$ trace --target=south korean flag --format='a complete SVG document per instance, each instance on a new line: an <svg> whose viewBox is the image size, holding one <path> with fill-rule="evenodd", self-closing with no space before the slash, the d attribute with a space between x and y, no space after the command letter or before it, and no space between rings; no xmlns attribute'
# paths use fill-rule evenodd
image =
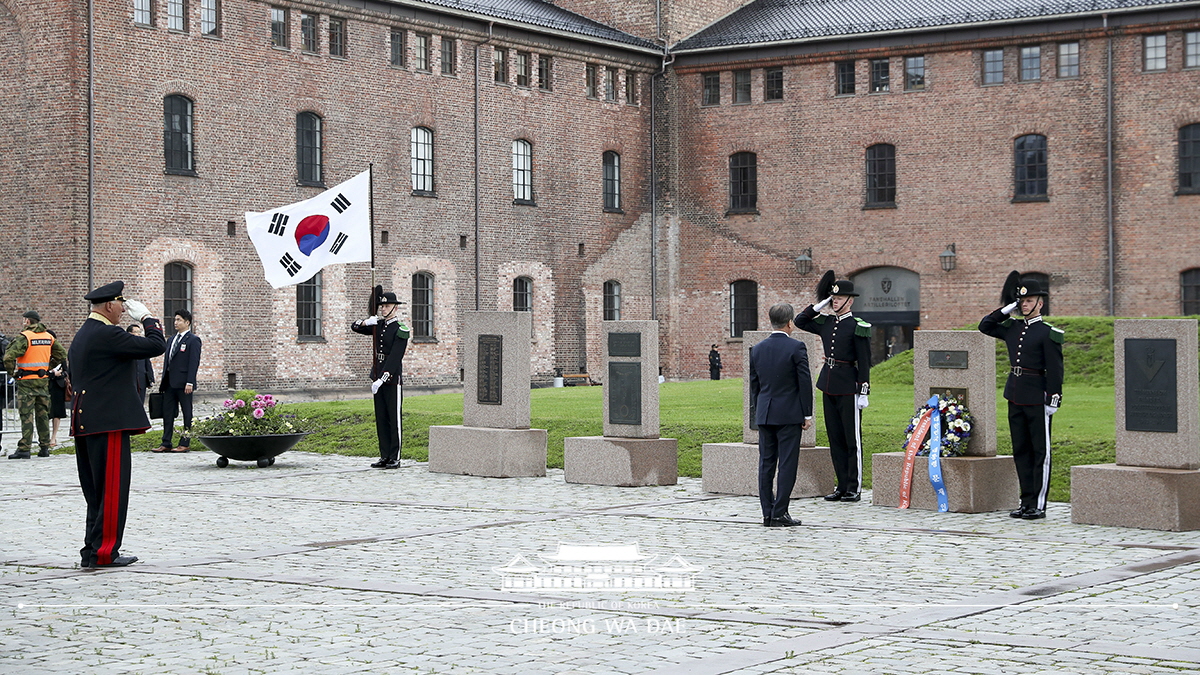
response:
<svg viewBox="0 0 1200 675"><path fill-rule="evenodd" d="M371 261L370 174L369 170L308 200L264 212L245 212L248 233L264 266L266 280L276 289L309 280L326 265L353 262L367 262Z"/></svg>

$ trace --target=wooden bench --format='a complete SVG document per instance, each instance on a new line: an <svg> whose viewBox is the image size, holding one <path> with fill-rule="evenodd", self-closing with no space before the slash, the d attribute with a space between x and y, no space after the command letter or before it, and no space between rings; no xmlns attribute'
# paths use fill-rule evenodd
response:
<svg viewBox="0 0 1200 675"><path fill-rule="evenodd" d="M588 373L582 373L580 374L566 374L562 376L564 386L589 386L593 384Z"/></svg>

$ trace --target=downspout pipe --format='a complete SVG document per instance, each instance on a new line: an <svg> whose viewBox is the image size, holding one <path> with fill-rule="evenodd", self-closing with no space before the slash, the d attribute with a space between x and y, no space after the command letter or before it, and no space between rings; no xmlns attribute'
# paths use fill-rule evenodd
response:
<svg viewBox="0 0 1200 675"><path fill-rule="evenodd" d="M474 265L474 304L476 312L481 309L481 294L480 275L481 271L480 246L480 141L480 101L479 64L480 47L493 39L494 22L488 22L487 40L475 44L473 56L474 60L474 112L473 127L474 149Z"/></svg>
<svg viewBox="0 0 1200 675"><path fill-rule="evenodd" d="M1104 14L1103 19L1107 45L1106 68L1106 202L1107 250L1108 316L1115 316L1115 230L1114 205L1114 104L1113 45L1113 39L1108 23L1108 15Z"/></svg>
<svg viewBox="0 0 1200 675"><path fill-rule="evenodd" d="M658 235L657 231L658 213L657 207L659 199L657 187L659 181L657 168L657 84L659 79L664 77L667 68L673 60L670 56L668 49L664 44L664 50L661 68L659 72L651 77L650 164L650 188L649 192L651 209L650 236L650 262L651 318L657 321L658 261Z"/></svg>
<svg viewBox="0 0 1200 675"><path fill-rule="evenodd" d="M87 283L86 290L94 289L95 268L95 237L94 214L95 178L95 116L94 109L95 97L94 86L94 0L89 0L88 5L87 41L88 77L87 112Z"/></svg>

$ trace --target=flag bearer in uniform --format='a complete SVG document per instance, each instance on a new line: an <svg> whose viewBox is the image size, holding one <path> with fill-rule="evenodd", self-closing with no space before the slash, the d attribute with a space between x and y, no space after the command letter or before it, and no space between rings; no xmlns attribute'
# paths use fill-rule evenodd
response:
<svg viewBox="0 0 1200 675"><path fill-rule="evenodd" d="M16 392L19 416L21 424L21 438L14 454L9 455L9 459L27 459L31 457L33 433L36 427L40 449L38 457L49 457L51 449L49 420L50 400L49 373L66 360L67 352L41 322L41 317L36 311L30 310L23 313L24 329L11 342L3 357L4 369L16 379Z"/></svg>
<svg viewBox="0 0 1200 675"><path fill-rule="evenodd" d="M1010 369L1004 392L1008 405L1008 416L1014 459L1020 487L1020 507L1009 513L1011 517L1031 520L1044 518L1051 470L1051 421L1061 402L1064 368L1062 348L1065 332L1044 322L1041 312L1048 294L1034 278L1020 282L1018 271L1010 274L1003 297L1008 304L984 317L979 325L979 331L1006 342L1009 354ZM1009 289L1015 286L1015 294Z"/></svg>
<svg viewBox="0 0 1200 675"><path fill-rule="evenodd" d="M373 352L372 367L370 373L380 455L380 460L370 465L374 468L392 469L398 468L402 443L402 359L406 351L410 330L396 315L400 303L393 292L383 292L381 287L377 286L373 303L376 307L374 314L366 319L354 322L351 327L354 332L372 336Z"/></svg>
<svg viewBox="0 0 1200 675"><path fill-rule="evenodd" d="M130 477L130 435L144 433L151 426L135 386L136 365L139 360L164 354L166 344L161 324L142 303L122 297L124 282L116 281L93 290L84 297L91 302L91 313L74 337L69 352L70 377L75 394L73 401L72 433L76 441L76 459L81 488L87 503L85 543L81 551L81 568L88 569L125 566L137 561L137 557L120 555L128 504ZM120 326L121 314L126 311L143 325L145 336L132 335Z"/></svg>
<svg viewBox="0 0 1200 675"><path fill-rule="evenodd" d="M823 410L831 457L837 479L836 490L823 498L827 501L860 501L863 453L861 427L861 411L868 406L871 324L852 315L851 309L856 296L852 281L834 279L834 272L827 271L818 286L817 295L820 300L816 305L810 305L797 315L794 323L797 328L821 336L826 357L816 385L823 393ZM832 314L821 314L826 307L832 309Z"/></svg>

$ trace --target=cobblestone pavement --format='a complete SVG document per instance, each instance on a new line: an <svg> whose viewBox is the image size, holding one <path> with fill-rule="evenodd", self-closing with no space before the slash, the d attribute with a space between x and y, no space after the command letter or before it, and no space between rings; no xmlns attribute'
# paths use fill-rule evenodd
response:
<svg viewBox="0 0 1200 675"><path fill-rule="evenodd" d="M665 487L619 488L566 484L559 470L544 478L491 479L435 474L416 462L394 471L370 470L369 459L287 452L269 469L241 463L219 470L207 451L181 455L134 454L133 491L123 553L143 558L132 567L89 573L76 569L85 513L71 454L0 464L0 673L514 673L738 673L1176 673L1200 671L1200 535L1072 525L1068 504L1052 504L1047 521L1013 521L1004 514L940 514L806 499L793 502L792 513L805 527L763 529L756 499L705 494L694 478ZM681 559L696 568L693 590L556 591L503 592L495 567L555 554L560 542L635 543L646 556Z"/></svg>

